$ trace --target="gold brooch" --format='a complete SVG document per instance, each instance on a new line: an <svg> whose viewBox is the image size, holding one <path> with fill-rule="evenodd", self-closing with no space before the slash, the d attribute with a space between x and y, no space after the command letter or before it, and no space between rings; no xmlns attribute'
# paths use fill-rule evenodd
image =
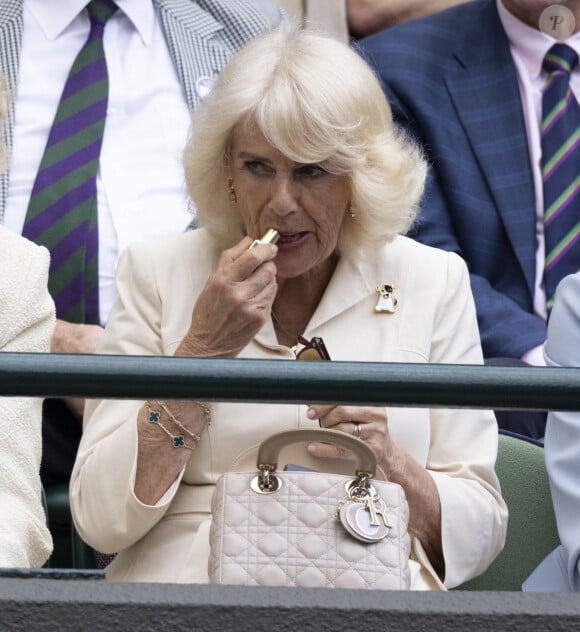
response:
<svg viewBox="0 0 580 632"><path fill-rule="evenodd" d="M394 288L392 285L386 284L381 286L377 286L375 290L379 295L378 301L375 307L375 312L380 313L395 313L398 300L393 296Z"/></svg>

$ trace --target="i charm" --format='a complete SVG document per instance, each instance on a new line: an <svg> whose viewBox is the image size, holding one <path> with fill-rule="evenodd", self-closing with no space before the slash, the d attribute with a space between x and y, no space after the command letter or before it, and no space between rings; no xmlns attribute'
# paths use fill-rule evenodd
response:
<svg viewBox="0 0 580 632"><path fill-rule="evenodd" d="M379 295L378 301L375 307L375 312L380 313L395 313L398 300L393 296L394 290L394 285L386 284L381 286L377 286L375 290Z"/></svg>

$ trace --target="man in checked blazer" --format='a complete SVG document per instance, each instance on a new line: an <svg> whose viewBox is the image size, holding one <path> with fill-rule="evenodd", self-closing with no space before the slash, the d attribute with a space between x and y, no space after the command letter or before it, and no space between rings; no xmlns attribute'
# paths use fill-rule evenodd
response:
<svg viewBox="0 0 580 632"><path fill-rule="evenodd" d="M542 282L544 248L542 218L543 210L539 130L542 86L546 76L541 73L541 60L556 40L539 30L539 16L545 7L564 4L575 14L575 34L565 42L579 52L580 1L475 0L432 16L383 31L359 42L361 52L377 70L393 107L396 119L421 141L433 166L414 236L425 243L459 253L468 263L485 358L506 358L508 362L544 365L541 348L546 336L546 302ZM543 436L545 415L533 416L510 429L534 436ZM572 91L578 90L578 69L572 79Z"/></svg>
<svg viewBox="0 0 580 632"><path fill-rule="evenodd" d="M104 45L109 75L109 103L97 179L99 238L99 275L100 325L79 325L58 321L52 341L52 351L70 353L94 353L115 296L114 277L119 254L134 240L186 230L192 219L183 183L181 153L187 139L191 112L211 87L211 83L233 54L257 34L278 24L284 15L272 0L117 0L118 9L105 26ZM88 0L49 1L43 0L0 0L0 73L5 76L10 97L9 110L3 134L11 156L9 171L0 178L0 222L16 232L22 231L30 194L60 96L71 65L89 33ZM68 482L80 435L82 402L69 402L67 407L59 399L45 402L42 476L45 483Z"/></svg>

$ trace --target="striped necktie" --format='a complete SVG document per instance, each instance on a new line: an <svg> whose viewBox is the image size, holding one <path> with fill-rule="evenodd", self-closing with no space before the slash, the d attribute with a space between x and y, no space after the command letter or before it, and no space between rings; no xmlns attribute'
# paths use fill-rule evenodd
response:
<svg viewBox="0 0 580 632"><path fill-rule="evenodd" d="M542 172L544 196L544 229L546 253L545 270L545 290L548 309L552 307L557 284L566 275L580 270L580 154L580 108L570 88L570 73L578 63L578 54L568 46L558 43L551 48L544 59L543 66L548 75L543 92L541 133L542 149Z"/></svg>
<svg viewBox="0 0 580 632"><path fill-rule="evenodd" d="M23 236L47 247L51 254L49 289L56 305L58 318L77 323L99 323L98 276L98 234L96 181L108 100L108 77L103 45L104 24L117 8L113 0L91 0L88 6L91 25L88 39L75 59L66 81L32 190L23 230Z"/></svg>

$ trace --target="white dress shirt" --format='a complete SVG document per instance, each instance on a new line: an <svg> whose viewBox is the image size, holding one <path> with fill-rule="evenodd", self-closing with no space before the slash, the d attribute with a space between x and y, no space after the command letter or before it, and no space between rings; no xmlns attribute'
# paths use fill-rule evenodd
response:
<svg viewBox="0 0 580 632"><path fill-rule="evenodd" d="M184 93L175 70L156 9L150 0L117 0L119 9L105 25L104 45L109 75L109 100L97 184L99 212L99 278L101 323L105 324L116 295L114 282L117 262L121 252L133 241L158 235L183 232L192 218L185 189L181 155L189 132L190 116ZM13 151L11 157L9 191L4 223L17 233L22 231L30 194L64 84L74 59L88 37L90 20L84 8L88 0L49 2L45 0L24 0L23 33L18 92L14 95L16 115Z"/></svg>
<svg viewBox="0 0 580 632"><path fill-rule="evenodd" d="M542 113L542 91L548 74L542 70L543 59L548 51L557 41L541 31L525 24L509 12L504 6L501 0L497 0L499 16L509 41L510 48L516 69L530 156L536 204L535 212L536 218L536 271L534 301L534 312L545 321L547 317L546 300L543 279L545 260L545 249L543 215L543 184L541 172L541 160L542 156L540 130ZM530 351L522 358L533 365L544 365L543 347L540 346ZM577 67L572 73L570 83L576 99L580 101L580 71ZM572 48L580 55L580 33L576 33L563 42Z"/></svg>

